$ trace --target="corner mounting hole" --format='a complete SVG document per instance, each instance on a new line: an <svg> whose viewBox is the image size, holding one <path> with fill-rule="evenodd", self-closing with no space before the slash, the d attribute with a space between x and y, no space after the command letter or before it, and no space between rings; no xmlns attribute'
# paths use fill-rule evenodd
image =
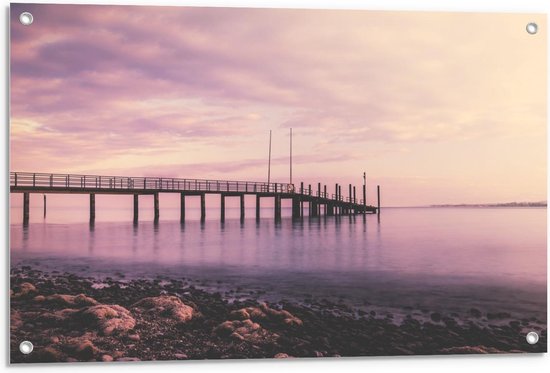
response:
<svg viewBox="0 0 550 373"><path fill-rule="evenodd" d="M20 352L26 355L31 353L33 350L33 344L29 341L22 341L19 346Z"/></svg>
<svg viewBox="0 0 550 373"><path fill-rule="evenodd" d="M530 23L528 23L526 27L526 31L530 34L536 34L538 30L538 25L536 23L532 22Z"/></svg>
<svg viewBox="0 0 550 373"><path fill-rule="evenodd" d="M527 343L533 345L537 343L539 339L539 335L535 332L529 332L526 336Z"/></svg>
<svg viewBox="0 0 550 373"><path fill-rule="evenodd" d="M29 12L24 12L20 14L19 19L22 25L28 26L32 24L33 22L33 15Z"/></svg>

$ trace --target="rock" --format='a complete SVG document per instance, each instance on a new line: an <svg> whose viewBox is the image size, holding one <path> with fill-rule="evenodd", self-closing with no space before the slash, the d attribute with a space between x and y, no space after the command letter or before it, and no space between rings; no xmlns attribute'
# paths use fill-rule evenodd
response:
<svg viewBox="0 0 550 373"><path fill-rule="evenodd" d="M64 294L55 294L41 298L45 298L41 300L36 300L41 296L33 298L37 301L48 303L60 306L69 307L81 307L97 305L98 303L97 301L83 294L76 295L76 296Z"/></svg>
<svg viewBox="0 0 550 373"><path fill-rule="evenodd" d="M61 352L54 347L50 346L47 346L41 350L39 358L39 361L44 362L56 362L63 361L63 356Z"/></svg>
<svg viewBox="0 0 550 373"><path fill-rule="evenodd" d="M53 336L50 338L50 342L56 344L60 342L60 341L59 337L55 336Z"/></svg>
<svg viewBox="0 0 550 373"><path fill-rule="evenodd" d="M97 305L83 308L75 314L75 317L80 319L91 326L99 328L100 332L104 335L108 336L114 333L118 334L122 334L127 332L135 327L136 322L127 309L118 305Z"/></svg>
<svg viewBox="0 0 550 373"><path fill-rule="evenodd" d="M128 339L132 340L133 341L139 341L140 339L140 335L138 334L130 334L132 335L128 335Z"/></svg>
<svg viewBox="0 0 550 373"><path fill-rule="evenodd" d="M27 282L22 282L19 286L18 292L14 292L13 295L14 298L28 298L28 297L36 295L38 292L35 286L31 283Z"/></svg>
<svg viewBox="0 0 550 373"><path fill-rule="evenodd" d="M478 346L462 346L460 347L455 347L447 348L440 350L441 353L450 354L481 354L498 353L502 353L504 352L492 347Z"/></svg>
<svg viewBox="0 0 550 373"><path fill-rule="evenodd" d="M481 311L475 308L471 308L470 311L470 315L476 318L480 318L482 315Z"/></svg>
<svg viewBox="0 0 550 373"><path fill-rule="evenodd" d="M235 310L230 313L230 319L235 320L241 320L250 319L250 315L247 311L246 309L238 309L240 310Z"/></svg>
<svg viewBox="0 0 550 373"><path fill-rule="evenodd" d="M104 362L112 362L114 360L112 356L107 354L103 354L105 355L102 355L101 360Z"/></svg>
<svg viewBox="0 0 550 373"><path fill-rule="evenodd" d="M278 310L271 308L265 303L261 302L259 307L249 307L233 311L229 314L232 320L245 320L249 319L255 321L260 321L265 320L281 322L286 325L290 326L303 324L302 320L296 317L286 310Z"/></svg>
<svg viewBox="0 0 550 373"><path fill-rule="evenodd" d="M179 297L163 295L162 296L145 298L135 303L132 307L137 309L144 310L162 317L172 319L179 323L184 323L192 319L195 315L195 310L191 307L183 303Z"/></svg>
<svg viewBox="0 0 550 373"><path fill-rule="evenodd" d="M11 312L10 313L10 329L16 329L20 327L23 323L21 316L21 313L18 311L13 311Z"/></svg>
<svg viewBox="0 0 550 373"><path fill-rule="evenodd" d="M440 322L442 318L440 313L435 312L430 315L431 320L435 322Z"/></svg>
<svg viewBox="0 0 550 373"><path fill-rule="evenodd" d="M46 298L44 297L46 296L40 295L36 296L32 299L36 302L41 302L45 301Z"/></svg>
<svg viewBox="0 0 550 373"><path fill-rule="evenodd" d="M77 345L75 349L75 356L80 359L85 360L89 360L93 358L95 354L99 351L90 340L85 340Z"/></svg>
<svg viewBox="0 0 550 373"><path fill-rule="evenodd" d="M286 358L290 358L291 356L287 355L289 354L283 353L277 353L274 357L274 358L279 359Z"/></svg>
<svg viewBox="0 0 550 373"><path fill-rule="evenodd" d="M226 336L239 341L244 341L254 343L266 343L275 341L278 337L278 335L270 332L262 328L259 324L248 319L246 320L228 320L217 326L214 330L215 333L221 336Z"/></svg>
<svg viewBox="0 0 550 373"><path fill-rule="evenodd" d="M177 353L175 354L174 355L175 359L182 360L188 359L188 356L184 353Z"/></svg>

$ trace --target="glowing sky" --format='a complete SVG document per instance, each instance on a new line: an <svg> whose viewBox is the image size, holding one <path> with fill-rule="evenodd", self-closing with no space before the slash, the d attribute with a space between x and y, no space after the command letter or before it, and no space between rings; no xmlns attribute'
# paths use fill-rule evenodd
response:
<svg viewBox="0 0 550 373"><path fill-rule="evenodd" d="M335 183L362 185L362 171L367 171L370 186L382 185L385 204L394 206L445 203L472 203L546 200L546 18L542 15L390 12L161 7L11 5L11 171L78 173L133 176L156 176L264 181L267 177L267 145L270 128L273 132L272 180L288 182L288 128L294 131L294 182L327 183L331 192ZM27 27L17 22L20 12L32 11L35 23ZM525 33L525 24L535 20L541 28L536 36Z"/></svg>

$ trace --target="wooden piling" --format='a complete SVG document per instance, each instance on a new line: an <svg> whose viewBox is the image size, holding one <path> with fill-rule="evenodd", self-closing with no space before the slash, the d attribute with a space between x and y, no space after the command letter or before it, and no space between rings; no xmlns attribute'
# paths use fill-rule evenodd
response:
<svg viewBox="0 0 550 373"><path fill-rule="evenodd" d="M225 219L225 194L222 193L221 196L221 213L220 218L221 216L221 221L224 221Z"/></svg>
<svg viewBox="0 0 550 373"><path fill-rule="evenodd" d="M256 196L256 219L259 220L260 218L260 196L258 193Z"/></svg>
<svg viewBox="0 0 550 373"><path fill-rule="evenodd" d="M205 205L205 200L206 194L204 193L203 192L200 196L201 214L201 221L205 221L205 214L206 210Z"/></svg>
<svg viewBox="0 0 550 373"><path fill-rule="evenodd" d="M275 219L278 220L281 218L281 196L279 195L275 195L275 206L274 210Z"/></svg>
<svg viewBox="0 0 550 373"><path fill-rule="evenodd" d="M154 221L157 222L159 221L159 193L157 192L155 193L154 194Z"/></svg>
<svg viewBox="0 0 550 373"><path fill-rule="evenodd" d="M23 194L23 224L27 225L29 222L30 201L30 193L26 192L24 193Z"/></svg>
<svg viewBox="0 0 550 373"><path fill-rule="evenodd" d="M244 220L245 216L245 198L244 194L241 194L240 197L240 219L243 220Z"/></svg>
<svg viewBox="0 0 550 373"><path fill-rule="evenodd" d="M90 222L94 222L95 220L95 194L91 193L90 196Z"/></svg>
<svg viewBox="0 0 550 373"><path fill-rule="evenodd" d="M300 198L295 196L295 197L292 198L292 218L294 218L295 219L300 217Z"/></svg>
<svg viewBox="0 0 550 373"><path fill-rule="evenodd" d="M366 213L366 185L363 185L363 205L364 213Z"/></svg>
<svg viewBox="0 0 550 373"><path fill-rule="evenodd" d="M181 193L180 196L180 222L184 222L185 220L185 193Z"/></svg>
<svg viewBox="0 0 550 373"><path fill-rule="evenodd" d="M138 206L139 200L139 196L138 194L134 194L133 197L133 222L136 223L138 222L139 208L139 204Z"/></svg>
<svg viewBox="0 0 550 373"><path fill-rule="evenodd" d="M380 187L381 186L377 185L377 213L380 214L380 205L381 201L380 198Z"/></svg>
<svg viewBox="0 0 550 373"><path fill-rule="evenodd" d="M44 194L43 197L43 217L46 218L46 205L47 207L46 198L46 194Z"/></svg>

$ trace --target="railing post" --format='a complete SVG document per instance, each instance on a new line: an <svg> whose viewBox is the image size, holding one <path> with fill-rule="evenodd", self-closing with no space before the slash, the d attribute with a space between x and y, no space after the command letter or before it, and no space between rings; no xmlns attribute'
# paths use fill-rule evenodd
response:
<svg viewBox="0 0 550 373"><path fill-rule="evenodd" d="M17 186L18 178L17 173L14 174L15 178L15 186Z"/></svg>
<svg viewBox="0 0 550 373"><path fill-rule="evenodd" d="M35 187L36 181L36 175L37 174L33 173L33 187Z"/></svg>
<svg viewBox="0 0 550 373"><path fill-rule="evenodd" d="M50 187L53 187L53 175L50 175Z"/></svg>

